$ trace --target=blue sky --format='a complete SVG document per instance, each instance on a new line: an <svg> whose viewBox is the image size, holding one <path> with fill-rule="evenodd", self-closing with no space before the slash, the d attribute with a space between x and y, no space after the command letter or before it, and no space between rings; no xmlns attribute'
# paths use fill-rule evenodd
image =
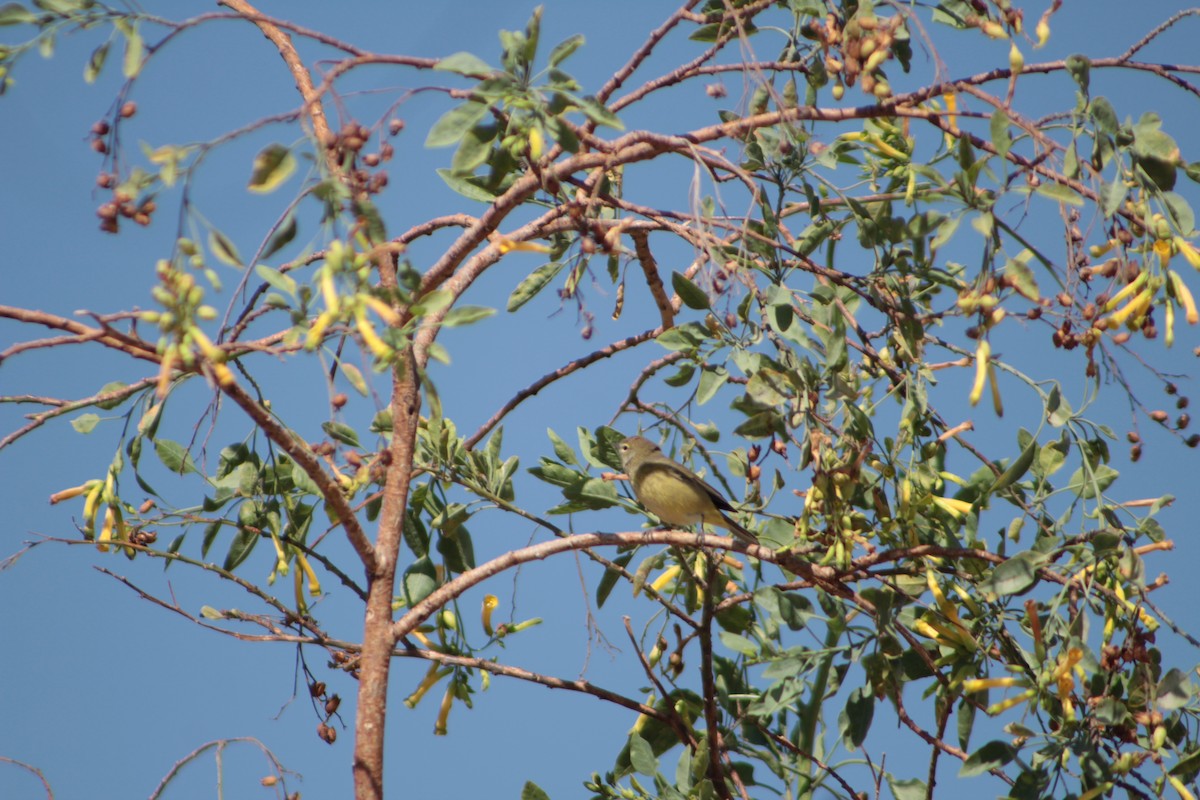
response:
<svg viewBox="0 0 1200 800"><path fill-rule="evenodd" d="M202 605L252 608L251 597L206 577L77 547L47 545L27 554L0 575L0 636L6 644L0 675L7 722L0 730L0 754L41 767L60 800L148 795L173 763L207 740L255 736L304 779L291 786L310 798L349 795L350 730L332 748L319 740L304 686L294 687L296 652L287 646L246 644L207 632L141 599L93 566L104 566L194 612ZM64 313L148 305L154 263L168 248L174 229L166 211L147 231L129 226L116 238L96 231L98 157L88 148L87 131L105 112L120 82L117 62L91 87L81 73L98 33L61 37L52 59L22 62L15 87L0 102L4 147L0 149L0 302ZM594 700L498 678L471 710L455 708L449 737L431 736L439 691L411 713L399 703L425 672L425 664L399 662L393 671L388 770L390 789L418 796L517 795L524 780L534 780L555 797L578 797L587 774L610 763L632 718ZM140 110L127 129L132 140L156 145L201 140L298 104L275 50L249 25L224 21L181 37L162 52L133 91ZM580 339L576 312L547 293L521 312L443 336L454 363L436 375L449 416L470 432L517 389L592 347ZM582 675L600 685L630 685L620 603L604 610L600 628L621 654L588 637L586 600L595 591L567 561L530 566L492 588L515 619L543 616L545 624L511 643L503 660L566 678ZM465 49L494 61L497 29L523 27L532 5L512 2L426 4L278 2L260 8L377 51L433 57ZM0 557L40 534L71 537L78 506L48 507L50 493L100 475L113 455L119 422L108 422L86 437L53 423L0 454L0 502L6 510ZM506 425L506 442L528 468L547 447L546 426L573 443L575 427L607 424L641 365L664 352L652 344L598 367L581 381L531 399ZM593 91L674 5L615 0L602 6L567 0L545 4L543 42L551 43L582 31L588 44L564 66ZM430 123L449 106L443 98L422 95L400 109L407 124L380 208L395 233L425 218L469 207L433 174L452 154L420 147ZM297 132L280 127L215 155L196 188L197 202L212 223L251 252L287 194L251 196L244 189L252 156L265 142L293 142ZM1118 52L1176 8L1167 2L1141 6L1112 1L1065 5L1047 49L1026 60ZM92 347L21 355L0 367L0 392L80 397L114 378L138 377L123 360ZM1180 548L1172 559L1150 564L1151 574L1200 555L1185 523L1196 515L1194 455L1151 431L1147 455L1156 467L1128 472L1127 497L1173 492L1181 498L1164 519ZM329 406L320 363L306 359L266 367L272 401L314 440ZM1157 109L1175 131L1198 123L1195 103L1148 81L1106 73L1093 76L1094 93L1112 96L1122 116ZM715 104L699 88L631 115L626 125L677 130L714 121L716 108L734 106L743 88L730 82L728 100ZM952 76L1006 61L1007 47L933 29ZM500 307L521 276L542 262L533 254L508 258L475 285L466 302ZM239 744L226 754L226 796L270 796L256 781L268 771L256 751ZM493 514L471 524L481 556L521 545L537 534L531 525ZM677 162L627 188L667 205L685 206L691 169ZM602 279L584 290L597 324L592 346L647 328L610 320L612 288ZM354 599L333 586L320 611L329 626L352 636L359 626ZM214 760L207 756L188 769L168 797L213 797ZM1187 627L1195 628L1194 593L1180 575L1158 598ZM408 86L438 79L373 69L351 83L362 88ZM1194 52L1182 29L1164 38L1146 58L1186 61ZM0 764L0 796L38 797L30 776ZM642 519L613 512L573 520L578 529L626 530ZM639 76L653 77L692 51L677 35ZM310 668L349 702L356 687L312 652ZM552 506L556 498L522 470L517 493L535 509ZM180 423L208 400L208 392L197 381L173 402ZM1196 332L1182 331L1169 368L1192 371ZM242 419L226 408L213 440L218 447L241 436ZM208 3L144 3L147 12L175 15L213 11ZM625 320L648 319L649 300L630 287ZM1065 78L1051 80L1047 105L1067 105L1072 88ZM430 260L445 240L433 239L412 248L414 263ZM270 561L261 551L247 564L248 577L265 577ZM978 435L1011 442L1010 417ZM29 335L6 322L0 325L0 348ZM18 426L20 409L0 406L0 432ZM186 487L163 484L163 492L185 503ZM950 378L946 390L965 393L963 380ZM221 277L231 289L240 277L227 269ZM355 423L364 428L371 409L360 408ZM349 98L351 108L374 101L366 96ZM476 608L480 595L472 593L462 607ZM1172 651L1190 665L1195 653Z"/></svg>

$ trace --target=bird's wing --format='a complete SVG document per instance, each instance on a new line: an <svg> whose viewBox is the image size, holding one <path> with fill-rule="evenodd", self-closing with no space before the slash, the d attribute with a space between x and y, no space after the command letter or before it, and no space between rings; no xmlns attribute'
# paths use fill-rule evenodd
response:
<svg viewBox="0 0 1200 800"><path fill-rule="evenodd" d="M702 479L697 475L679 464L672 462L672 468L677 472L696 481L705 491L710 497L717 508L724 511L737 511L731 505L721 492Z"/></svg>

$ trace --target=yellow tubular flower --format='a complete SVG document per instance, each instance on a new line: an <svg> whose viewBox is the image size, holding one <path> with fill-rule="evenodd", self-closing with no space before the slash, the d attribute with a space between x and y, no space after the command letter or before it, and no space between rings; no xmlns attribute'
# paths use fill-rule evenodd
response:
<svg viewBox="0 0 1200 800"><path fill-rule="evenodd" d="M1143 270L1130 282L1115 294L1104 304L1104 311L1111 311L1123 302L1126 298L1131 296L1140 291L1148 279L1148 272Z"/></svg>
<svg viewBox="0 0 1200 800"><path fill-rule="evenodd" d="M447 688L443 697L437 718L435 722L434 734L440 736L448 735L448 716L451 709L454 697L454 690L452 685Z"/></svg>
<svg viewBox="0 0 1200 800"><path fill-rule="evenodd" d="M337 314L340 308L340 301L333 278L332 271L328 266L321 270L320 281L320 288L324 302L328 310L333 314Z"/></svg>
<svg viewBox="0 0 1200 800"><path fill-rule="evenodd" d="M393 349L381 340L367 317L363 309L359 308L355 314L355 323L367 347L379 358L383 360L390 360L393 355Z"/></svg>
<svg viewBox="0 0 1200 800"><path fill-rule="evenodd" d="M654 580L650 586L656 593L660 593L664 587L673 581L679 576L681 569L678 565L674 565L664 571L658 578Z"/></svg>
<svg viewBox="0 0 1200 800"><path fill-rule="evenodd" d="M282 575L286 576L289 572L289 568L286 555L281 542L277 535L271 531L270 536L276 553L277 559L276 568Z"/></svg>
<svg viewBox="0 0 1200 800"><path fill-rule="evenodd" d="M225 363L212 363L213 374L219 387L227 387L234 384L236 380L232 371Z"/></svg>
<svg viewBox="0 0 1200 800"><path fill-rule="evenodd" d="M1173 240L1176 247L1192 267L1200 270L1200 252L1189 242L1181 236L1175 236Z"/></svg>
<svg viewBox="0 0 1200 800"><path fill-rule="evenodd" d="M368 295L363 295L361 299L390 327L398 325L400 321L400 316L391 306L376 297Z"/></svg>
<svg viewBox="0 0 1200 800"><path fill-rule="evenodd" d="M1051 680L1057 681L1064 677L1082 658L1083 652L1081 648L1073 647L1068 650L1064 653L1060 654L1058 663L1054 672L1051 676Z"/></svg>
<svg viewBox="0 0 1200 800"><path fill-rule="evenodd" d="M160 367L158 378L156 385L156 396L160 399L165 397L169 388L177 355L177 351L174 344L168 348L163 357Z"/></svg>
<svg viewBox="0 0 1200 800"><path fill-rule="evenodd" d="M1165 329L1164 342L1165 346L1169 348L1173 346L1175 337L1174 333L1175 311L1174 303L1169 297L1164 307L1165 313Z"/></svg>
<svg viewBox="0 0 1200 800"><path fill-rule="evenodd" d="M1153 248L1160 261L1160 265L1165 269L1169 263L1172 253L1171 241L1160 238L1154 242Z"/></svg>
<svg viewBox="0 0 1200 800"><path fill-rule="evenodd" d="M540 129L536 125L529 130L528 142L529 140L530 155L533 161L537 161L541 158L544 148L544 138Z"/></svg>
<svg viewBox="0 0 1200 800"><path fill-rule="evenodd" d="M192 339L205 357L213 364L222 363L226 360L226 356L225 352L215 345L199 327L192 327L189 332Z"/></svg>
<svg viewBox="0 0 1200 800"><path fill-rule="evenodd" d="M80 496L86 493L90 493L95 487L102 482L94 479L78 486L63 490L53 494L50 497L50 504L56 504L65 500Z"/></svg>
<svg viewBox="0 0 1200 800"><path fill-rule="evenodd" d="M1181 779L1172 774L1168 773L1167 777L1168 781L1183 800L1196 800L1195 796L1193 795Z"/></svg>
<svg viewBox="0 0 1200 800"><path fill-rule="evenodd" d="M988 368L988 378L994 410L997 417L1002 417L1004 410L996 375L995 365L989 361Z"/></svg>
<svg viewBox="0 0 1200 800"><path fill-rule="evenodd" d="M95 525L95 519L97 515L105 484L97 479L94 486L89 491L85 501L83 513L86 532L93 532Z"/></svg>
<svg viewBox="0 0 1200 800"><path fill-rule="evenodd" d="M1112 789L1115 784L1111 781L1105 781L1098 785L1091 788L1079 796L1079 800L1093 800L1104 795Z"/></svg>
<svg viewBox="0 0 1200 800"><path fill-rule="evenodd" d="M952 498L948 498L937 495L931 495L931 499L938 507L956 517L964 516L971 512L972 504L965 501Z"/></svg>
<svg viewBox="0 0 1200 800"><path fill-rule="evenodd" d="M308 606L303 596L301 571L298 570L293 573L293 586L297 612L301 614L307 614L308 610Z"/></svg>
<svg viewBox="0 0 1200 800"><path fill-rule="evenodd" d="M1034 689L1029 689L1020 694L999 702L988 707L986 711L989 715L994 716L1029 700L1036 696L1036 692Z"/></svg>
<svg viewBox="0 0 1200 800"><path fill-rule="evenodd" d="M994 688L1008 688L1014 686L1019 685L1022 679L1014 676L992 678L970 679L963 681L962 686L964 692L969 693L973 693Z"/></svg>
<svg viewBox="0 0 1200 800"><path fill-rule="evenodd" d="M547 253L551 252L551 247L531 242L517 241L501 235L498 239L498 247L501 253L505 254L516 251L527 252Z"/></svg>
<svg viewBox="0 0 1200 800"><path fill-rule="evenodd" d="M296 561L307 578L309 595L313 597L319 596L322 592L319 580L315 572L311 566L304 553L296 551Z"/></svg>
<svg viewBox="0 0 1200 800"><path fill-rule="evenodd" d="M305 337L305 341L304 348L309 351L315 349L319 344L326 330L335 318L334 312L326 311L317 316Z"/></svg>
<svg viewBox="0 0 1200 800"><path fill-rule="evenodd" d="M422 681L414 691L403 701L405 706L411 709L416 707L416 706L432 687L444 677L453 671L448 668L442 669L436 664L432 664Z"/></svg>
<svg viewBox="0 0 1200 800"><path fill-rule="evenodd" d="M487 594L483 600L481 614L482 625L485 632L488 636L492 636L494 631L491 620L494 610L498 607L499 601L495 595Z"/></svg>
<svg viewBox="0 0 1200 800"><path fill-rule="evenodd" d="M969 397L970 405L976 406L981 398L988 375L988 366L990 362L990 344L987 339L982 339L978 344L975 356L975 379Z"/></svg>
<svg viewBox="0 0 1200 800"><path fill-rule="evenodd" d="M1181 306L1185 310L1187 322L1194 325L1200 322L1200 317L1194 297L1189 288L1180 275L1170 270L1169 275L1176 298Z"/></svg>
<svg viewBox="0 0 1200 800"><path fill-rule="evenodd" d="M957 112L957 97L955 93L949 92L943 95L946 105L948 113L947 121L949 130L944 135L945 143L948 148L954 146L955 136L958 132L956 110Z"/></svg>
<svg viewBox="0 0 1200 800"><path fill-rule="evenodd" d="M1127 322L1135 319L1149 307L1153 299L1153 289L1145 288L1123 306L1112 313L1107 322L1108 329L1114 329Z"/></svg>
<svg viewBox="0 0 1200 800"><path fill-rule="evenodd" d="M115 520L111 504L105 511L103 526L96 539L97 545L97 549L101 552L109 552L109 547L108 542L111 541L112 537Z"/></svg>

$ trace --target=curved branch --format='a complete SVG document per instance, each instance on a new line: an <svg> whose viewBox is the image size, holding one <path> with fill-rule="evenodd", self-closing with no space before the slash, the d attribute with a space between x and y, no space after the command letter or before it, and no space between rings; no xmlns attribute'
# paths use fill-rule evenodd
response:
<svg viewBox="0 0 1200 800"><path fill-rule="evenodd" d="M543 388L588 366L593 363L655 338L664 331L660 327L617 341L548 373L517 393L497 411L473 434L464 443L465 449L471 450L510 412L527 399L539 393Z"/></svg>

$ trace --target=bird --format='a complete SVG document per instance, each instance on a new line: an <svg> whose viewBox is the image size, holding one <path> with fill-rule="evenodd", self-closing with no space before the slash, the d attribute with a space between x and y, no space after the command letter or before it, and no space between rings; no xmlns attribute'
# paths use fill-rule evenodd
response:
<svg viewBox="0 0 1200 800"><path fill-rule="evenodd" d="M619 442L617 448L624 468L638 501L665 524L676 526L689 526L697 524L711 524L728 530L737 538L749 544L758 544L757 537L735 521L726 513L735 511L728 501L715 489L687 468L664 455L658 446L641 436L631 436Z"/></svg>

